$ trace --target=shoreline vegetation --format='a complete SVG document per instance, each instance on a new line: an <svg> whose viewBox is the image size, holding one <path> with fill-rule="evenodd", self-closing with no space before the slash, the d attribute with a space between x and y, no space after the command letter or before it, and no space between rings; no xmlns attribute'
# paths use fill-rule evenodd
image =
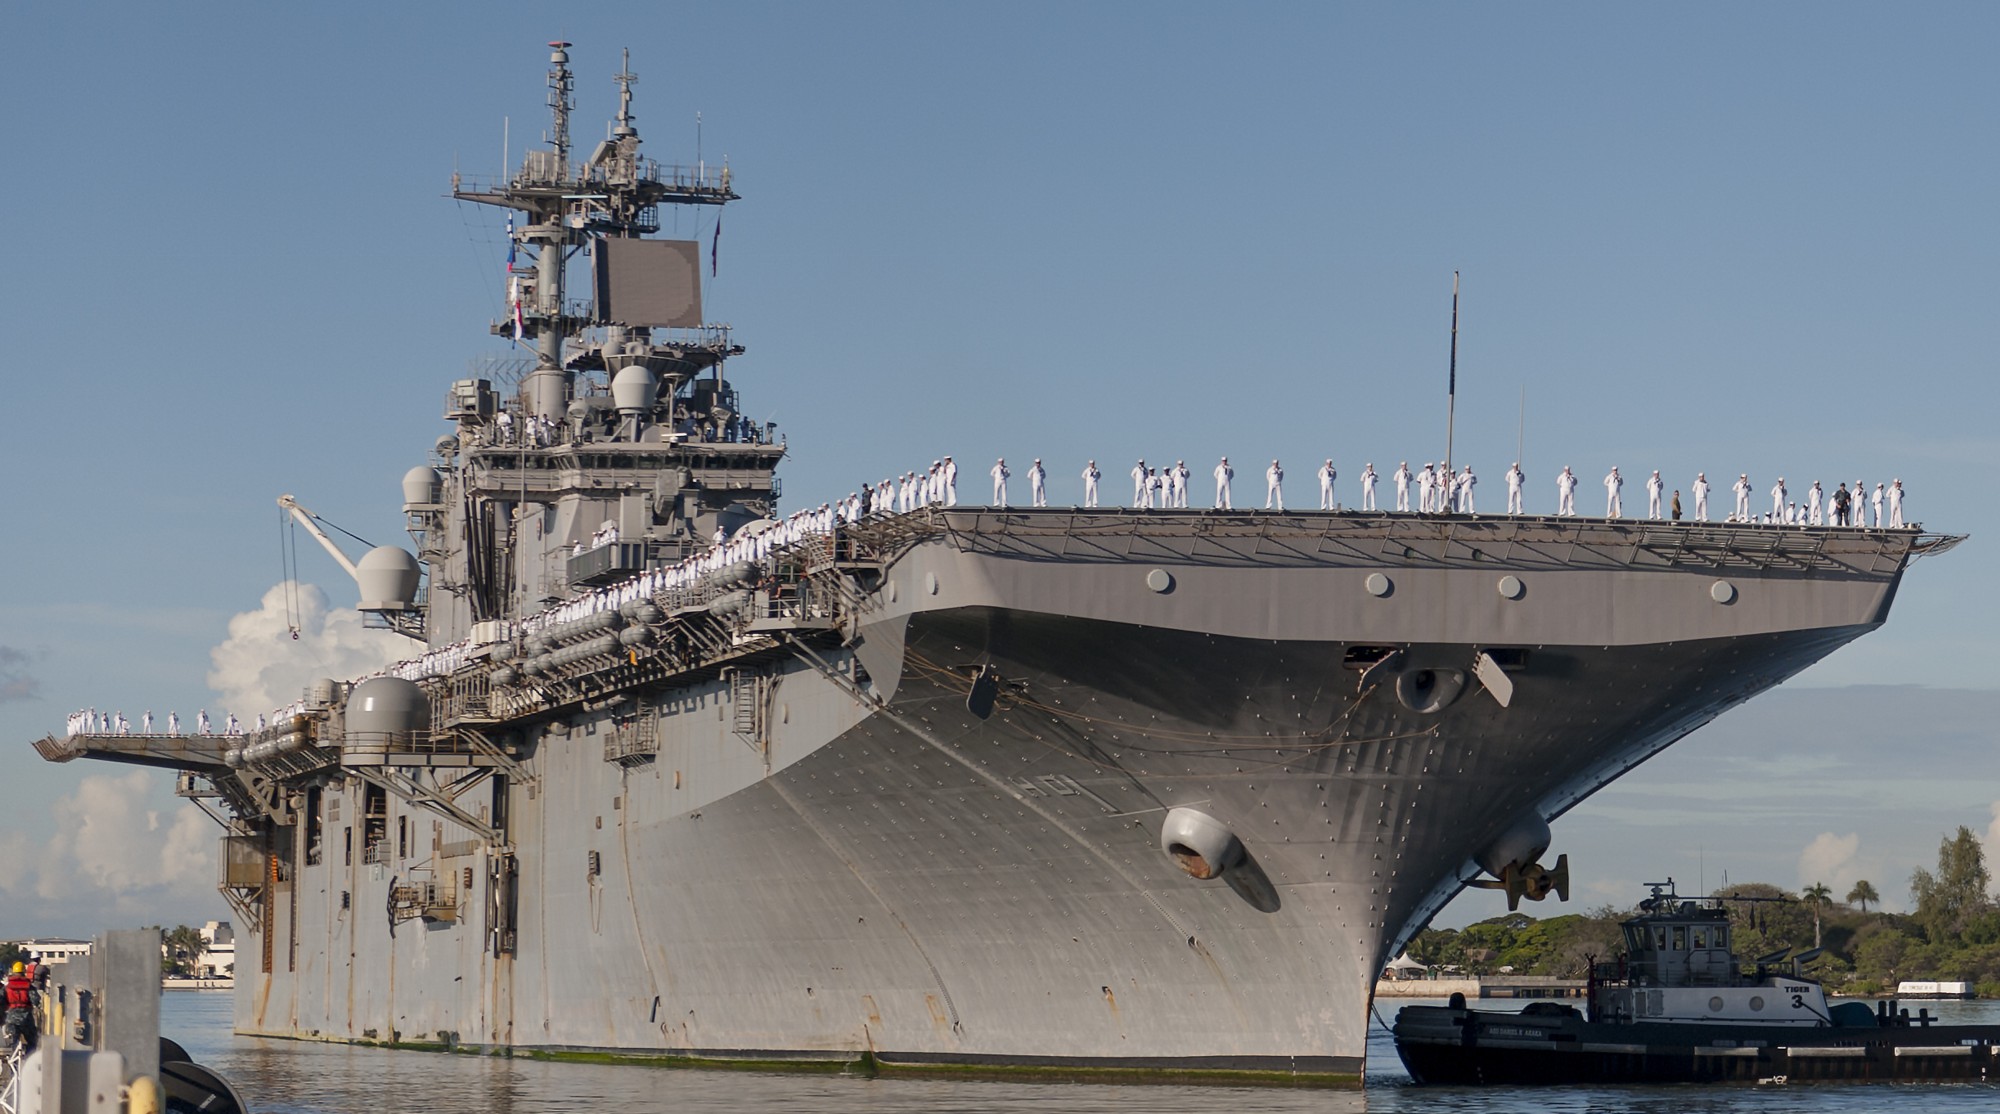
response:
<svg viewBox="0 0 2000 1114"><path fill-rule="evenodd" d="M1865 997L1892 993L1900 980L1964 980L1979 998L2000 998L2000 912L1979 838L1964 825L1940 841L1936 870L1916 869L1910 878L1911 913L1886 912L1879 908L1880 895L1869 881L1858 881L1840 901L1824 883L1793 891L1760 882L1734 884L1715 891L1714 897L1763 900L1728 902L1736 953L1742 957L1762 955L1789 947L1794 953L1821 946L1826 950L1804 970L1824 983L1830 994ZM1507 974L1583 979L1591 960L1609 960L1622 950L1619 923L1638 911L1605 906L1590 912L1539 919L1516 912L1456 929L1424 929L1408 944L1407 955L1431 968L1453 968L1464 976Z"/></svg>

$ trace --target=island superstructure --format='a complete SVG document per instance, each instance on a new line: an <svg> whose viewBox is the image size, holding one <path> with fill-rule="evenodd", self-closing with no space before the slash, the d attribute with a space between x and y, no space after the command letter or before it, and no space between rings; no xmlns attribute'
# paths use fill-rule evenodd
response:
<svg viewBox="0 0 2000 1114"><path fill-rule="evenodd" d="M922 506L908 512L781 511L776 431L751 417L728 371L745 348L701 313L701 243L657 238L662 206L719 207L738 199L728 167L661 165L641 155L627 68L611 135L582 158L571 147L572 75L561 43L550 54L551 141L502 181L454 180L455 197L509 210L508 313L490 329L532 353L519 366L450 384L446 434L402 486L412 548L380 547L350 562L365 614L425 647L380 676L318 680L262 729L242 736L74 734L36 744L51 761L88 757L163 766L224 825L222 886L238 916L237 1030L267 1036L732 1062L866 1062L885 1069L1052 1072L1107 1078L1359 1080L1374 974L1473 875L1531 899L1567 884L1543 862L1550 820L1683 735L1883 623L1910 560L1957 541L1922 532L1463 515Z"/></svg>

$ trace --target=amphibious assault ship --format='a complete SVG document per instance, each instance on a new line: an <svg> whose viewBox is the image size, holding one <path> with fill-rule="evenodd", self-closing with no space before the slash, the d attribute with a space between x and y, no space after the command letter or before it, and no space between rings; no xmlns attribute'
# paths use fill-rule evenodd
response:
<svg viewBox="0 0 2000 1114"><path fill-rule="evenodd" d="M1359 1080L1371 987L1382 963L1471 878L1535 899L1567 883L1544 863L1551 819L1682 736L1884 622L1905 568L1957 540L1919 531L1420 514L845 505L779 516L781 439L747 413L730 371L745 349L700 311L700 243L657 239L662 208L737 201L728 168L663 166L640 154L627 69L611 136L579 161L569 139L573 76L559 42L550 68L551 141L502 181L454 180L456 198L506 208L514 269L507 317L490 328L535 353L523 368L450 384L450 431L403 482L411 550L383 546L350 563L365 614L423 643L422 653L376 677L320 680L258 731L225 736L76 733L36 744L51 761L87 757L164 766L223 824L222 888L249 934L237 969L237 1030L277 1037L706 1061L1334 1083Z"/></svg>

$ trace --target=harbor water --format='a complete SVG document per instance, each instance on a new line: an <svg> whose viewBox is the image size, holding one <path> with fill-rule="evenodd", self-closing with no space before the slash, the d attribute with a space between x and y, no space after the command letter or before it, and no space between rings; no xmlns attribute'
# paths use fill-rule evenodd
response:
<svg viewBox="0 0 2000 1114"><path fill-rule="evenodd" d="M1603 1114L1628 1111L1656 1114L1770 1114L1793 1111L1877 1113L1893 1104L1921 1102L1927 1114L1991 1110L2000 1105L2000 1084L1709 1085L1548 1088L1421 1088L1410 1085L1386 1029L1372 1023L1368 1043L1368 1087L1365 1092L887 1079L821 1074L776 1074L544 1062L239 1037L232 1033L232 1000L229 992L193 991L165 994L161 1012L162 1033L184 1045L197 1061L228 1075L258 1114L350 1114L421 1111L425 1114L516 1114L568 1110L759 1112L886 1114L1148 1114L1164 1110L1363 1112L1518 1112L1522 1114ZM1909 1003L1952 1022L2000 1023L2000 1002Z"/></svg>

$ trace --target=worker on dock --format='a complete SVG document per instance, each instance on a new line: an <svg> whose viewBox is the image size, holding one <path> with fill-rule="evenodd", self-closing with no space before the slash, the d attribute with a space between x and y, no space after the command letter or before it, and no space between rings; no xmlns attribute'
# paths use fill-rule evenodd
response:
<svg viewBox="0 0 2000 1114"><path fill-rule="evenodd" d="M4 984L5 998L4 1021L0 1021L0 1046L10 1050L18 1043L22 1051L32 1050L36 1042L36 1026L34 1009L39 995L22 961L15 961Z"/></svg>

